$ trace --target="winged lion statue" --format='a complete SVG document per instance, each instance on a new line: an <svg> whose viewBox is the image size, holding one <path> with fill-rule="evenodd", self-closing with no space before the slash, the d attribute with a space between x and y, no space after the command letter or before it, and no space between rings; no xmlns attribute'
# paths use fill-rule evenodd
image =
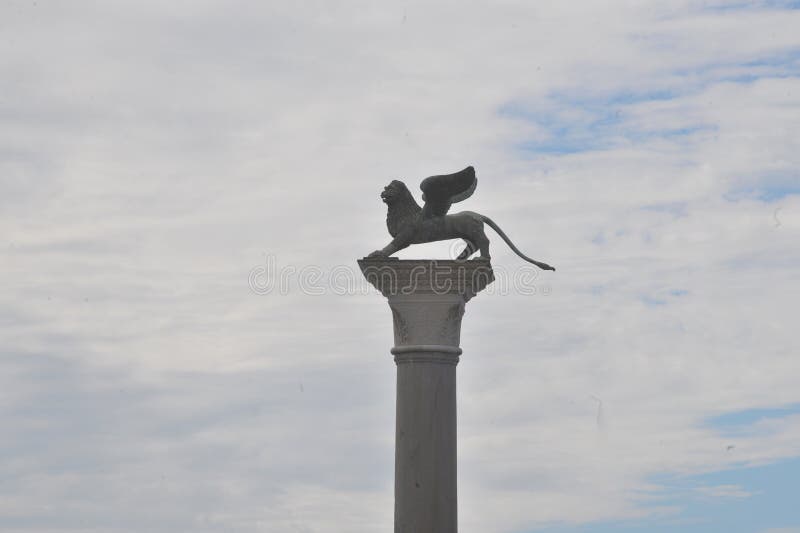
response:
<svg viewBox="0 0 800 533"><path fill-rule="evenodd" d="M402 181L394 180L384 188L380 198L388 205L387 222L388 231L393 238L388 245L369 254L368 258L387 257L410 245L459 238L466 241L466 247L456 260L468 260L476 251L480 251L480 258L490 260L489 241L484 231L484 224L489 225L509 246L518 256L544 270L556 270L552 266L532 259L521 252L499 226L487 216L469 211L447 214L452 204L469 198L475 191L477 180L473 166L452 174L431 176L421 182L420 187L423 192L424 205L421 209L408 188Z"/></svg>

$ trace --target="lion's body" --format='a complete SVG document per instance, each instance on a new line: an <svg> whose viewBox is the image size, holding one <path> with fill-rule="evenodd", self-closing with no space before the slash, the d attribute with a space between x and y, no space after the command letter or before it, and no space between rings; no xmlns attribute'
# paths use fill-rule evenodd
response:
<svg viewBox="0 0 800 533"><path fill-rule="evenodd" d="M393 238L392 242L380 251L380 255L390 255L410 245L444 240L460 238L481 248L482 255L488 257L488 240L483 229L483 217L477 213L465 212L441 216L425 217L422 210L404 184L394 180L384 191L384 199L388 205L387 220L387 228Z"/></svg>
<svg viewBox="0 0 800 533"><path fill-rule="evenodd" d="M467 211L424 219L420 217L410 226L414 228L411 244L415 244L460 238L475 243L485 239L483 217L477 213Z"/></svg>
<svg viewBox="0 0 800 533"><path fill-rule="evenodd" d="M387 227L393 239L387 246L370 254L371 257L389 256L410 245L459 238L466 241L467 246L457 259L464 260L479 250L482 259L490 259L489 242L484 230L484 224L489 224L520 257L544 269L555 270L551 266L534 260L522 254L499 227L489 218L481 214L469 211L437 216L426 216L425 212L417 203L404 183L394 180L387 186L381 196L388 206L387 219Z"/></svg>

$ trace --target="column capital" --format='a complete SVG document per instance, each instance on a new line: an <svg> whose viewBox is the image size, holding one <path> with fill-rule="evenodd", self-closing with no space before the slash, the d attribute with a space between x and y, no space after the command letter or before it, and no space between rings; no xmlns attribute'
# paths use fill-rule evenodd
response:
<svg viewBox="0 0 800 533"><path fill-rule="evenodd" d="M494 280L490 262L483 260L462 261L442 260L401 260L393 258L361 259L359 265L367 280L387 298L393 317L395 345L391 352L398 364L424 362L428 363L457 364L461 353L460 342L461 321L467 302Z"/></svg>
<svg viewBox="0 0 800 533"><path fill-rule="evenodd" d="M418 301L427 296L431 297L436 301L441 301L442 297L455 296L466 302L495 280L489 260L478 259L462 261L450 260L402 260L392 257L384 258L364 258L357 261L366 279L387 298L396 298L409 297Z"/></svg>

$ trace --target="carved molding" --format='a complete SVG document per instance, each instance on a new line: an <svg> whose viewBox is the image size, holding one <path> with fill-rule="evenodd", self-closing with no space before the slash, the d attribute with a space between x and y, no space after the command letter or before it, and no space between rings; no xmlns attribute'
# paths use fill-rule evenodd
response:
<svg viewBox="0 0 800 533"><path fill-rule="evenodd" d="M408 339L408 325L399 311L395 307L390 305L393 317L393 325L396 344L405 344Z"/></svg>
<svg viewBox="0 0 800 533"><path fill-rule="evenodd" d="M368 280L387 297L392 314L395 345L392 351L398 364L416 362L457 364L461 353L460 344L461 321L468 301L493 280L493 275L488 261L437 261L388 259L384 260L360 260L359 264Z"/></svg>
<svg viewBox="0 0 800 533"><path fill-rule="evenodd" d="M426 295L439 296L449 294L459 294L467 301L495 280L489 261L481 260L456 261L452 260L399 260L392 257L382 259L361 259L358 263L367 281L387 297L393 296Z"/></svg>

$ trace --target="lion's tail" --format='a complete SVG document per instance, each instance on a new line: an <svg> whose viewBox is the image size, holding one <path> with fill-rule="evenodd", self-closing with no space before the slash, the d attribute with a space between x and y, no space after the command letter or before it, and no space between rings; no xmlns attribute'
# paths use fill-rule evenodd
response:
<svg viewBox="0 0 800 533"><path fill-rule="evenodd" d="M484 215L481 215L483 221L491 227L508 245L517 255L526 261L531 263L544 270L550 270L555 271L556 269L548 264L537 261L523 254L497 224L489 218Z"/></svg>

